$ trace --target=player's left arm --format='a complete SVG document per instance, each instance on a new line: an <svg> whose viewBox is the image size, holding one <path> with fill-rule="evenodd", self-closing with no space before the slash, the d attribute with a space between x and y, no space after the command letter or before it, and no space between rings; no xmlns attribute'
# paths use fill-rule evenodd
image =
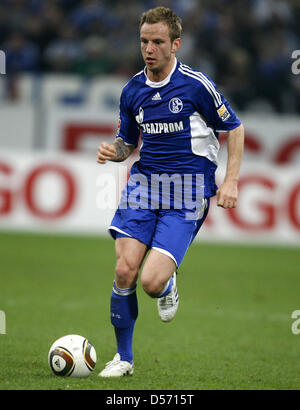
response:
<svg viewBox="0 0 300 410"><path fill-rule="evenodd" d="M200 80L194 84L195 86L191 93L196 92L195 98L196 106L203 115L208 124L212 125L216 132L228 132L227 147L227 153L228 153L226 174L223 183L217 191L217 205L224 208L233 208L237 206L238 192L238 184L240 168L243 154L244 144L244 128L240 120L237 116L224 96L218 91L214 82L206 75L200 73L198 76Z"/></svg>
<svg viewBox="0 0 300 410"><path fill-rule="evenodd" d="M219 188L217 192L217 205L224 208L235 208L237 204L238 196L238 183L240 170L244 148L244 128L241 123L238 127L228 132L227 147L228 158L227 159L227 167L225 176L223 184Z"/></svg>

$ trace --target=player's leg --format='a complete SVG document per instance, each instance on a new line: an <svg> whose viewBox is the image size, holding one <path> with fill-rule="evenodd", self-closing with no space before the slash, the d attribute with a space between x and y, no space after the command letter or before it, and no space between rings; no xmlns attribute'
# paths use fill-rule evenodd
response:
<svg viewBox="0 0 300 410"><path fill-rule="evenodd" d="M147 245L134 238L129 238L122 236L124 237L117 237L115 243L116 262L115 273L115 282L118 287L122 289L131 288L136 284L138 277L139 270L147 251Z"/></svg>
<svg viewBox="0 0 300 410"><path fill-rule="evenodd" d="M162 210L153 237L151 245L151 250L142 272L142 280L144 288L150 295L158 298L158 307L159 315L163 322L167 322L173 319L178 308L179 301L176 280L176 272L182 261L189 247L203 223L207 215L209 207L209 200L205 199L196 213L185 212L187 210Z"/></svg>
<svg viewBox="0 0 300 410"><path fill-rule="evenodd" d="M99 375L103 377L117 377L133 373L133 359L132 342L135 323L138 315L138 306L136 292L136 283L140 267L147 251L147 246L136 239L122 237L116 239L115 247L117 260L115 271L115 278L112 291L110 308L111 312L111 322L114 327L117 345L117 353L112 361L107 364L105 368Z"/></svg>
<svg viewBox="0 0 300 410"><path fill-rule="evenodd" d="M177 268L176 263L172 255L168 255L167 252L162 252L155 249L151 249L141 275L141 281L143 288L150 296L158 299L158 309L159 315L162 321L167 322L171 321L174 317L178 308L179 298L176 283Z"/></svg>
<svg viewBox="0 0 300 410"><path fill-rule="evenodd" d="M148 256L143 268L141 275L141 283L146 293L155 298L159 297L167 291L166 287L177 268L174 260L169 256L155 249L151 249Z"/></svg>

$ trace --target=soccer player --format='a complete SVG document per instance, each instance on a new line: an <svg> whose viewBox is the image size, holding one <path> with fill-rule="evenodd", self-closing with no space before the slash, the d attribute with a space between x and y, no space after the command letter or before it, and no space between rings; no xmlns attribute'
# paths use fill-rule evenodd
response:
<svg viewBox="0 0 300 410"><path fill-rule="evenodd" d="M244 133L243 126L226 100L218 91L214 83L206 75L183 64L176 59L176 53L181 45L181 19L171 10L162 6L149 10L142 15L140 23L140 42L145 68L134 76L123 88L120 101L120 121L118 134L112 145L104 142L99 146L97 161L101 164L111 161L119 162L127 159L138 145L140 133L142 140L139 160L133 164L127 186L122 195L119 206L108 230L115 240L116 264L110 307L112 324L115 331L117 352L112 361L108 362L99 375L103 377L116 377L133 374L134 369L132 344L134 328L138 313L136 286L139 274L143 290L153 298L157 298L158 312L162 321L168 322L174 318L179 302L176 281L177 271L189 247L207 216L211 196L217 195L217 205L226 208L236 207L238 192L237 186L243 151ZM226 174L223 184L218 189L215 184L214 174L217 166L218 131L228 131L228 154Z"/></svg>

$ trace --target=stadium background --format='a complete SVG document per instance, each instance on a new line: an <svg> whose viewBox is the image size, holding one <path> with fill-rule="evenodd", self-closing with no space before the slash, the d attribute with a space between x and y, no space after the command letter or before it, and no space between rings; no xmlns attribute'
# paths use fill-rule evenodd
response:
<svg viewBox="0 0 300 410"><path fill-rule="evenodd" d="M173 8L183 19L183 42L178 58L187 64L204 72L214 80L243 121L246 130L245 155L241 173L239 206L233 210L218 209L213 202L208 220L197 238L208 255L228 243L250 245L242 251L230 247L233 258L255 245L262 265L281 258L282 266L265 268L276 283L274 297L283 305L274 309L290 338L291 312L300 308L295 295L295 280L299 280L300 206L300 76L292 73L292 52L300 48L300 5L298 1L270 0L169 0L126 0L126 8L121 0L100 1L91 0L2 0L0 4L0 50L5 51L5 72L0 75L0 224L2 261L10 257L6 264L2 263L0 299L0 309L6 312L8 323L18 305L13 295L24 272L12 264L23 261L27 266L25 271L31 272L36 263L43 266L45 259L49 262L63 243L76 244L76 238L89 255L84 243L93 240L94 257L102 260L104 249L109 258L108 271L113 269L113 244L108 238L106 231L129 167L136 155L121 166L117 164L96 165L96 150L102 140L113 141L118 123L119 98L122 88L129 78L143 67L139 51L138 21L141 13L152 6L163 5ZM219 182L224 174L226 135L220 135L220 165L217 173ZM195 243L190 259L196 266L200 265L197 255L202 253ZM58 273L65 270L65 261L63 257L51 265ZM253 254L241 261L241 266L257 257ZM230 265L220 263L220 270L235 269ZM97 280L97 269L94 265L92 280ZM237 312L240 307L237 300L231 310ZM6 336L6 343L13 330L11 324ZM299 379L290 383L290 387L299 386ZM45 253L44 246L49 246L49 257ZM57 338L64 331L57 327ZM263 280L256 271L260 286ZM4 281L10 277L6 291ZM281 252L292 252L281 257ZM297 348L293 344L290 354ZM34 259L40 254L40 262Z"/></svg>

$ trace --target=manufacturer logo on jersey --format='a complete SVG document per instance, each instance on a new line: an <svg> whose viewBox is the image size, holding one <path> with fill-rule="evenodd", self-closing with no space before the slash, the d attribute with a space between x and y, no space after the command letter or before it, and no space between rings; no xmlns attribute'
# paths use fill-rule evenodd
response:
<svg viewBox="0 0 300 410"><path fill-rule="evenodd" d="M219 116L222 120L222 121L226 121L231 115L227 109L224 103L217 111L217 112Z"/></svg>
<svg viewBox="0 0 300 410"><path fill-rule="evenodd" d="M152 98L153 101L156 101L161 100L161 97L158 91Z"/></svg>
<svg viewBox="0 0 300 410"><path fill-rule="evenodd" d="M139 109L139 114L136 116L135 117L138 124L139 124L143 123L144 117L144 112L141 106Z"/></svg>
<svg viewBox="0 0 300 410"><path fill-rule="evenodd" d="M183 107L183 103L182 102L179 98L175 97L176 98L172 98L169 103L169 109L172 113L176 114L180 112L181 111Z"/></svg>

